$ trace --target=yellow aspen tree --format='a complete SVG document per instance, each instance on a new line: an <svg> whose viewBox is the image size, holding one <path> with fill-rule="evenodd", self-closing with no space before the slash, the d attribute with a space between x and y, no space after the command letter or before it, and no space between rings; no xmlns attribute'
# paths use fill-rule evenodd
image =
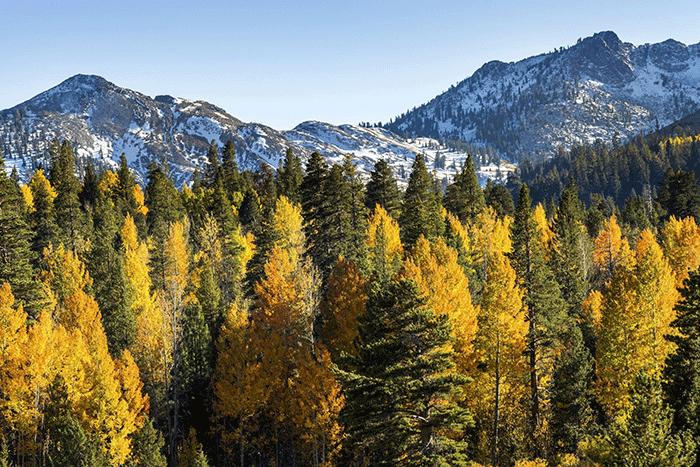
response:
<svg viewBox="0 0 700 467"><path fill-rule="evenodd" d="M27 333L26 324L27 316L20 303L17 307L9 284L5 282L0 287L0 421L0 427L12 430L17 430L17 415L22 412L18 409L21 407L24 380L23 369L27 357L24 352L27 340ZM0 431L0 437L7 439L11 433Z"/></svg>
<svg viewBox="0 0 700 467"><path fill-rule="evenodd" d="M674 286L675 280L672 271L652 233L647 229L642 232L636 246L634 261L617 268L608 286L603 293L596 359L598 380L595 389L598 400L611 415L627 407L634 378L641 372L659 376L667 356L672 349L672 344L663 337L671 332L670 323L675 317L674 306L678 298L678 293Z"/></svg>
<svg viewBox="0 0 700 467"><path fill-rule="evenodd" d="M97 302L85 292L84 288L92 283L83 264L72 251L65 251L62 245L55 251L46 250L44 259L45 267L50 267L42 273L57 297L56 325L66 330L67 338L61 345L68 344L62 357L59 371L66 385L68 398L74 416L87 433L93 434L100 442L112 465L122 464L130 454L130 436L139 426L131 422L141 414L133 414L123 396L120 378L115 363L109 353L101 315Z"/></svg>
<svg viewBox="0 0 700 467"><path fill-rule="evenodd" d="M628 261L631 254L629 245L626 238L623 238L621 230L616 220L615 216L611 216L605 223L594 242L594 246L593 257L595 266L601 271L605 283L610 279L617 265L622 262Z"/></svg>
<svg viewBox="0 0 700 467"><path fill-rule="evenodd" d="M149 392L153 392L155 386L163 382L163 373L161 369L161 343L163 339L163 329L162 316L151 293L151 281L148 270L148 249L146 244L138 241L136 226L132 217L127 214L123 226L120 231L124 248L124 271L128 288L132 298L132 310L137 322L136 338L133 350L133 354L138 364Z"/></svg>
<svg viewBox="0 0 700 467"><path fill-rule="evenodd" d="M473 305L470 292L468 280L462 268L459 264L457 251L451 248L440 238L432 244L421 235L405 261L403 270L398 276L412 279L417 283L427 300L427 305L438 315L448 315L452 329L452 336L454 340L455 359L460 372L466 372L470 369L468 363L473 357L474 350L472 343L476 335L478 327L478 308Z"/></svg>
<svg viewBox="0 0 700 467"><path fill-rule="evenodd" d="M489 206L478 214L470 230L470 243L471 247L469 249L472 253L472 262L478 274L477 275L482 281L486 280L490 259L500 254L506 254L510 252L512 248L510 236L510 226L512 219L509 217L500 218L492 207Z"/></svg>
<svg viewBox="0 0 700 467"><path fill-rule="evenodd" d="M367 283L362 276L358 266L340 256L333 268L328 280L328 288L325 298L321 304L321 313L323 324L320 333L320 339L330 353L332 360L336 361L343 352L349 355L356 355L354 343L358 336L358 317L364 313L367 299Z"/></svg>
<svg viewBox="0 0 700 467"><path fill-rule="evenodd" d="M183 312L188 300L186 293L187 283L189 276L189 254L185 237L183 223L175 222L169 226L168 236L165 242L163 280L164 289L156 291L158 307L161 314L158 320L162 327L161 340L158 344L160 356L160 369L165 388L172 396L172 408L168 412L169 443L171 452L170 458L174 458L177 436L179 432L180 392L179 376L180 364L180 352L176 351L180 347L183 318Z"/></svg>
<svg viewBox="0 0 700 467"><path fill-rule="evenodd" d="M693 217L688 217L681 219L671 216L664 228L662 234L665 255L674 272L676 288L680 288L684 280L689 277L689 271L696 269L700 266L700 231Z"/></svg>
<svg viewBox="0 0 700 467"><path fill-rule="evenodd" d="M527 362L525 358L526 340L528 326L525 320L526 310L522 305L523 292L517 284L515 272L504 253L496 252L489 257L478 322L479 327L474 340L476 366L469 374L475 378L467 390L468 403L482 429L479 435L478 448L480 455L479 460L487 460L490 456L492 465L500 465L500 449L508 439L517 439L522 436L525 424L520 402L527 395Z"/></svg>
<svg viewBox="0 0 700 467"><path fill-rule="evenodd" d="M369 256L373 271L382 280L387 280L393 276L400 264L403 254L403 246L400 239L400 229L398 223L389 215L385 209L377 205L374 211L369 218L365 242L368 249Z"/></svg>
<svg viewBox="0 0 700 467"><path fill-rule="evenodd" d="M540 241L545 250L545 259L549 259L551 256L551 249L554 238L554 234L547 219L546 211L542 204L543 203L538 203L534 210L533 217L534 220L540 233Z"/></svg>
<svg viewBox="0 0 700 467"><path fill-rule="evenodd" d="M100 181L98 188L101 194L107 198L111 198L115 195L115 191L117 188L119 183L119 179L116 173L110 170L106 170L101 176Z"/></svg>
<svg viewBox="0 0 700 467"><path fill-rule="evenodd" d="M249 327L248 312L244 309L234 305L229 308L217 343L218 357L212 381L214 396L214 408L224 449L232 456L237 444L239 451L240 465L244 465L244 458L247 447L247 440L254 438L247 433L253 430L250 423L260 407L265 404L268 392L264 390L264 379L258 375L260 368ZM237 427L231 432L226 429L231 425Z"/></svg>
<svg viewBox="0 0 700 467"><path fill-rule="evenodd" d="M331 461L340 444L341 428L338 422L338 416L344 404L344 398L341 391L341 386L336 380L332 371L331 355L320 345L316 345L313 353L307 344L299 356L298 366L299 376L294 382L291 416L302 441L309 447L307 463L314 466L322 466L331 465Z"/></svg>

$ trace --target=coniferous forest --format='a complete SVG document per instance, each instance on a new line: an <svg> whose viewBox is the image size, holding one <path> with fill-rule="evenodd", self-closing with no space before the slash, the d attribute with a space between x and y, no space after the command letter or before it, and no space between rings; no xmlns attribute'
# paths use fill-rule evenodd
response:
<svg viewBox="0 0 700 467"><path fill-rule="evenodd" d="M422 156L417 155L406 189L400 190L386 161L378 161L367 182L360 178L350 157L332 166L317 152L304 163L289 149L277 172L264 165L255 172L238 170L233 144L210 145L206 167L194 173L191 185L176 188L165 163L152 162L143 187L137 184L124 156L117 171L77 168L71 143L54 140L50 145L50 166L37 170L26 185L0 161L0 466L504 466L699 466L700 428L700 188L695 179L697 139L670 139L655 145L593 148L584 168L579 148L542 166L522 168L529 184L494 185L479 186L471 157L445 190L431 175ZM622 154L610 177L595 183L616 153Z"/></svg>

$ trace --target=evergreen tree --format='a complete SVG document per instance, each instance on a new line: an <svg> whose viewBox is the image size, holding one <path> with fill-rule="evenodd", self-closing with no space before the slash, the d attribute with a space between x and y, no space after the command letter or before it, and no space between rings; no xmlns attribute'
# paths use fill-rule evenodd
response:
<svg viewBox="0 0 700 467"><path fill-rule="evenodd" d="M666 337L677 346L675 351L669 355L664 372L664 391L670 406L674 412L674 428L677 433L687 429L696 440L700 439L700 270L690 271L690 275L680 290L681 298L675 307L677 317L670 325L680 332ZM695 466L700 465L700 461L695 461Z"/></svg>
<svg viewBox="0 0 700 467"><path fill-rule="evenodd" d="M407 247L412 247L421 235L432 241L444 233L444 222L440 210L439 199L434 187L433 181L427 170L424 157L417 154L404 196L401 214L398 220L401 228L402 242Z"/></svg>
<svg viewBox="0 0 700 467"><path fill-rule="evenodd" d="M371 213L377 204L381 206L392 218L397 219L399 214L401 194L398 189L396 180L392 173L391 168L385 159L381 159L374 163L373 169L370 174L370 179L367 183L365 204Z"/></svg>
<svg viewBox="0 0 700 467"><path fill-rule="evenodd" d="M80 206L79 195L81 185L75 173L75 163L72 145L66 140L58 146L58 140L54 140L51 146L50 153L51 161L50 180L51 184L56 191L56 197L54 201L54 207L57 225L59 226L59 240L69 249L81 253L84 247L86 222L85 216Z"/></svg>
<svg viewBox="0 0 700 467"><path fill-rule="evenodd" d="M140 240L144 240L147 232L146 223L146 214L144 209L140 206L135 193L142 194L139 187L136 183L134 175L129 167L124 152L120 157L120 165L117 174L118 182L114 191L114 201L117 211L121 213L122 219L129 215L134 220ZM145 200L141 200L141 205Z"/></svg>
<svg viewBox="0 0 700 467"><path fill-rule="evenodd" d="M570 315L576 318L582 318L582 303L587 291L588 272L590 259L588 255L590 250L589 239L582 224L584 212L584 208L578 197L578 189L572 178L564 191L556 211L552 229L554 233L554 247L553 268ZM590 332L584 337L591 338ZM590 322L585 324L591 326Z"/></svg>
<svg viewBox="0 0 700 467"><path fill-rule="evenodd" d="M232 201L234 198L234 193L240 193L244 191L244 184L239 169L237 161L234 143L229 139L225 144L222 153L222 160L221 175L224 187L228 196Z"/></svg>
<svg viewBox="0 0 700 467"><path fill-rule="evenodd" d="M454 181L447 187L444 204L447 210L457 216L460 221L466 224L471 222L477 214L481 212L486 205L483 192L480 186L477 178L474 164L470 155L468 155L462 168L461 172L456 175Z"/></svg>
<svg viewBox="0 0 700 467"><path fill-rule="evenodd" d="M503 184L495 184L489 179L485 188L483 191L486 205L492 207L500 217L508 216L513 217L515 209L512 195Z"/></svg>
<svg viewBox="0 0 700 467"><path fill-rule="evenodd" d="M421 292L413 281L405 279L385 286L376 282L370 293L366 313L360 317L360 340L357 359L352 366L356 372L340 372L339 376L346 395L346 407L342 413L346 428L346 440L344 446L350 459L360 465L466 465L465 444L459 440L464 429L472 423L468 413L454 404L453 400L468 379L454 370L453 355L449 345L451 332L448 315L436 316L421 297Z"/></svg>
<svg viewBox="0 0 700 467"><path fill-rule="evenodd" d="M300 190L304 174L300 159L294 153L291 147L286 150L285 158L282 165L277 172L277 192L279 196L284 196L294 203L301 203L301 194Z"/></svg>
<svg viewBox="0 0 700 467"><path fill-rule="evenodd" d="M544 257L544 246L541 242L539 229L535 220L527 185L522 183L512 229L513 250L510 257L524 293L523 301L528 313L527 355L529 370L529 385L530 393L526 408L528 412L528 437L531 441L530 452L536 459L545 457L547 440L545 438L547 424L545 419L549 403L549 395L542 381L551 381L553 358L559 353L564 330L576 325L568 316L556 281Z"/></svg>
<svg viewBox="0 0 700 467"><path fill-rule="evenodd" d="M14 183L8 176L5 168L4 159L0 152L0 282L8 282L11 286L16 299L23 304L25 310L31 318L36 318L45 297L40 283L35 280L35 273L31 263L34 258L29 242L32 237L24 215L25 207L21 194Z"/></svg>
<svg viewBox="0 0 700 467"><path fill-rule="evenodd" d="M657 200L664 212L663 220L667 220L671 215L677 218L694 217L696 222L700 222L700 187L696 181L694 172L685 172L679 168L675 170L668 168L664 175L664 178L659 185L658 190Z"/></svg>
<svg viewBox="0 0 700 467"><path fill-rule="evenodd" d="M215 140L211 140L207 154L207 164L204 171L202 182L205 188L212 188L221 176L221 162L219 152Z"/></svg>
<svg viewBox="0 0 700 467"><path fill-rule="evenodd" d="M145 201L148 208L147 226L149 238L150 261L149 265L153 285L155 289L165 289L165 246L171 223L182 221L184 210L179 194L174 186L173 180L169 176L167 168L153 161L149 166L148 179L145 196Z"/></svg>
<svg viewBox="0 0 700 467"><path fill-rule="evenodd" d="M99 194L99 186L100 182L99 177L92 163L92 160L89 160L85 170L82 187L79 194L79 200L82 206L85 208L89 206L94 206L95 203Z"/></svg>
<svg viewBox="0 0 700 467"><path fill-rule="evenodd" d="M681 467L694 465L696 457L696 442L689 431L671 432L672 412L664 403L659 381L641 372L636 379L632 396L630 409L623 415L617 418L608 430L601 464L605 467L616 467L622 465L633 467L652 467L656 466Z"/></svg>
<svg viewBox="0 0 700 467"><path fill-rule="evenodd" d="M165 444L162 434L154 427L152 418L147 417L145 422L141 429L136 432L133 437L132 452L126 464L127 467L167 467L166 459L162 452Z"/></svg>

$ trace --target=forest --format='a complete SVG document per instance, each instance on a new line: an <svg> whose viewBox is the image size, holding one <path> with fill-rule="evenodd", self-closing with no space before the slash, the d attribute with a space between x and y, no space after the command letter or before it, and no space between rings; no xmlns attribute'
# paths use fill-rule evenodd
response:
<svg viewBox="0 0 700 467"><path fill-rule="evenodd" d="M11 466L484 466L699 466L700 419L700 187L681 155L643 175L643 185L627 181L632 172L613 171L612 190L595 191L578 174L576 150L551 162L550 170L567 160L569 177L549 196L541 196L546 167L534 179L532 197L527 183L504 185L479 186L471 156L444 191L417 154L406 189L400 190L386 161L378 161L366 182L359 177L351 158L329 166L321 154L313 153L305 164L289 149L278 170L239 171L233 144L210 145L205 168L194 172L191 184L176 188L165 162L152 161L143 187L137 184L123 154L117 169L97 171L90 163L78 172L71 143L56 139L50 144L49 167L38 169L26 184L0 160L0 467ZM697 148L697 141L670 140L657 146L667 155L682 154L675 147ZM592 172L604 177L609 163L591 158Z"/></svg>

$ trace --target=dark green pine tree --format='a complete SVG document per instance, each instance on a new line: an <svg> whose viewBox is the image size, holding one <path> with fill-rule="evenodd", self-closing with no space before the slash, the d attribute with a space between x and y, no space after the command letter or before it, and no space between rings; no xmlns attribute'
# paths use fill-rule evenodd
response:
<svg viewBox="0 0 700 467"><path fill-rule="evenodd" d="M240 173L236 157L236 153L234 143L229 139L225 144L222 153L222 160L221 175L223 179L223 184L227 194L231 200L236 192L240 193L244 191L245 185Z"/></svg>
<svg viewBox="0 0 700 467"><path fill-rule="evenodd" d="M221 176L221 162L219 152L215 140L211 140L207 155L207 164L204 169L203 177L202 181L203 185L206 189L213 188L216 182Z"/></svg>
<svg viewBox="0 0 700 467"><path fill-rule="evenodd" d="M115 357L120 357L123 351L134 344L136 333L136 319L131 308L132 302L132 297L124 275L124 261L119 230L123 222L111 201L101 195L97 198L93 215L93 229L92 248L87 252L85 260L87 268L93 281L93 288L95 297L101 311L103 324L110 352Z"/></svg>
<svg viewBox="0 0 700 467"><path fill-rule="evenodd" d="M542 382L551 379L551 374L543 374L544 363L554 359L563 343L563 332L577 325L569 317L557 283L551 270L545 260L543 248L539 239L540 231L533 216L534 212L527 185L522 183L519 195L519 200L512 226L512 250L510 258L524 292L523 301L528 311L527 357L529 362L529 398L526 402L530 445L529 449L533 458L545 458L547 450L546 441L541 436L545 420L544 403L549 391Z"/></svg>
<svg viewBox="0 0 700 467"><path fill-rule="evenodd" d="M700 187L696 181L694 172L685 172L679 168L675 170L668 168L664 175L664 178L659 185L657 195L657 201L663 209L664 213L662 220L668 220L672 215L677 218L694 217L696 222L700 222Z"/></svg>
<svg viewBox="0 0 700 467"><path fill-rule="evenodd" d="M118 182L114 193L114 197L113 201L117 209L117 212L121 213L121 218L125 218L128 213L134 221L140 241L145 240L147 232L146 217L139 209L134 193L136 185L135 177L129 167L124 152L120 157L120 164L117 173Z"/></svg>
<svg viewBox="0 0 700 467"><path fill-rule="evenodd" d="M223 182L222 177L216 179L213 188L207 191L205 198L205 207L207 211L213 214L217 221L220 229L222 238L226 238L233 235L238 227L238 220L235 213L230 199L225 189Z"/></svg>
<svg viewBox="0 0 700 467"><path fill-rule="evenodd" d="M357 172L353 156L347 155L344 158L342 168L343 174L347 188L347 195L343 201L343 207L349 214L350 228L342 249L341 254L347 259L357 264L359 264L366 255L366 246L365 242L367 227L367 219L369 212L366 206L365 200L366 196L364 183Z"/></svg>
<svg viewBox="0 0 700 467"><path fill-rule="evenodd" d="M46 298L41 284L35 278L36 274L32 266L35 256L30 247L30 241L33 235L28 226L25 217L26 206L16 183L7 176L4 159L0 152L0 283L8 282L11 286L15 299L23 304L25 310L31 318L36 318Z"/></svg>
<svg viewBox="0 0 700 467"><path fill-rule="evenodd" d="M203 311L203 303L194 300L185 308L179 352L181 356L179 378L181 401L181 411L183 432L187 430L186 427L194 427L198 433L211 433L211 427L213 400L209 385L213 373L214 361L214 343L210 331L210 326L216 323L207 323Z"/></svg>
<svg viewBox="0 0 700 467"><path fill-rule="evenodd" d="M486 205L492 207L500 218L507 216L513 217L515 209L512 195L503 184L495 184L489 179L485 188L483 191Z"/></svg>
<svg viewBox="0 0 700 467"><path fill-rule="evenodd" d="M98 440L86 433L80 423L74 418L68 397L66 384L61 376L57 376L49 388L49 395L44 424L46 432L45 451L46 465L50 467L62 467L66 466L83 467L107 467L109 463Z"/></svg>
<svg viewBox="0 0 700 467"><path fill-rule="evenodd" d="M323 231L325 220L325 209L324 205L327 201L325 189L329 175L328 165L319 152L313 152L306 163L306 168L301 187L301 204L304 223L303 229L306 236L307 250L317 265L326 260L328 255L324 249L324 245L319 242L319 236L327 234Z"/></svg>
<svg viewBox="0 0 700 467"><path fill-rule="evenodd" d="M456 174L454 181L447 186L444 203L446 209L450 212L457 216L462 223L469 223L478 214L483 210L486 205L483 192L479 184L474 164L470 154L468 155L460 173Z"/></svg>
<svg viewBox="0 0 700 467"><path fill-rule="evenodd" d="M307 236L307 252L313 259L314 263L324 277L329 273L339 254L346 255L351 242L349 238L351 233L351 214L348 209L349 193L349 186L344 175L342 166L334 164L318 190L324 196L319 201L319 205L315 206L315 211L318 217L313 222L313 229L309 229Z"/></svg>
<svg viewBox="0 0 700 467"><path fill-rule="evenodd" d="M563 336L563 349L554 362L554 369L551 385L551 419L550 423L551 437L551 449L549 454L561 454L578 452L579 443L594 431L597 413L594 409L594 400L592 386L594 371L594 361L589 350L585 345L580 328L573 326Z"/></svg>
<svg viewBox="0 0 700 467"><path fill-rule="evenodd" d="M154 289L165 289L165 243L169 234L170 225L175 222L182 221L184 214L184 207L181 202L181 198L171 178L165 161L163 165L154 162L149 163L148 182L145 195L145 203L148 208L147 224L148 234L150 238L150 272Z"/></svg>
<svg viewBox="0 0 700 467"><path fill-rule="evenodd" d="M258 195L261 202L261 207L263 211L272 211L276 208L277 194L277 188L274 174L270 165L263 162L254 174L254 187Z"/></svg>
<svg viewBox="0 0 700 467"><path fill-rule="evenodd" d="M99 176L93 165L91 160L89 160L85 170L82 187L79 193L79 200L84 209L87 207L94 207L95 204L99 195L99 185L100 181Z"/></svg>
<svg viewBox="0 0 700 467"><path fill-rule="evenodd" d="M291 147L287 149L282 166L278 169L276 177L277 185L277 191L279 196L284 196L291 201L295 203L301 203L301 186L304 174L301 161L299 157L295 155Z"/></svg>
<svg viewBox="0 0 700 467"><path fill-rule="evenodd" d="M386 284L375 283L369 295L366 313L360 318L358 355L349 368L356 368L355 372L337 372L346 396L346 404L341 416L345 424L345 465L412 466L467 465L465 442L460 441L464 429L473 423L469 413L454 403L455 397L469 380L454 370L453 355L449 349L450 327L447 315L439 317L427 306L417 285L410 279Z"/></svg>
<svg viewBox="0 0 700 467"><path fill-rule="evenodd" d="M677 335L667 336L667 339L677 345L676 350L668 357L664 371L664 390L666 398L674 412L674 428L676 432L688 430L696 440L700 440L700 270L690 271L689 278L685 280L683 286L680 290L681 299L675 306L677 317L670 325L678 331ZM700 466L700 459L692 465Z"/></svg>
<svg viewBox="0 0 700 467"><path fill-rule="evenodd" d="M401 194L397 186L396 180L389 165L385 159L381 159L374 163L373 169L370 174L370 180L367 182L365 203L370 212L373 212L377 203L381 206L396 220L399 216L401 201Z"/></svg>
<svg viewBox="0 0 700 467"><path fill-rule="evenodd" d="M245 192L243 197L239 211L239 221L243 230L247 232L251 232L258 237L263 221L263 214L261 209L260 200L256 191L252 188L248 188Z"/></svg>
<svg viewBox="0 0 700 467"><path fill-rule="evenodd" d="M440 212L439 194L435 190L435 186L431 177L427 170L424 157L420 154L416 156L412 171L409 177L408 185L404 194L401 214L398 220L401 231L401 240L405 247L409 248L413 246L421 235L431 241L444 234L444 222Z"/></svg>
<svg viewBox="0 0 700 467"><path fill-rule="evenodd" d="M167 467L167 461L163 453L165 443L162 434L154 427L153 420L147 416L144 425L134 433L132 440L132 450L131 455L127 460L126 467Z"/></svg>
<svg viewBox="0 0 700 467"><path fill-rule="evenodd" d="M582 230L585 209L578 197L578 188L571 178L562 195L555 216L552 229L554 233L555 251L552 259L553 263L553 269L558 280L563 297L567 304L569 313L572 317L581 318L583 300L587 291L586 262L590 260L586 256L586 251L590 249L590 241L585 230Z"/></svg>
<svg viewBox="0 0 700 467"><path fill-rule="evenodd" d="M51 162L50 181L57 194L54 200L54 209L59 230L59 240L64 244L66 248L76 252L82 252L85 240L86 222L85 214L80 205L79 195L81 184L75 173L75 161L72 147L69 141L64 141L59 145L56 138L51 145L50 152Z"/></svg>
<svg viewBox="0 0 700 467"><path fill-rule="evenodd" d="M660 382L641 372L636 378L632 393L628 412L614 421L608 430L605 440L608 446L601 462L603 467L629 466L634 467L685 467L695 465L696 459L696 440L689 430L672 433L672 410L664 403Z"/></svg>

